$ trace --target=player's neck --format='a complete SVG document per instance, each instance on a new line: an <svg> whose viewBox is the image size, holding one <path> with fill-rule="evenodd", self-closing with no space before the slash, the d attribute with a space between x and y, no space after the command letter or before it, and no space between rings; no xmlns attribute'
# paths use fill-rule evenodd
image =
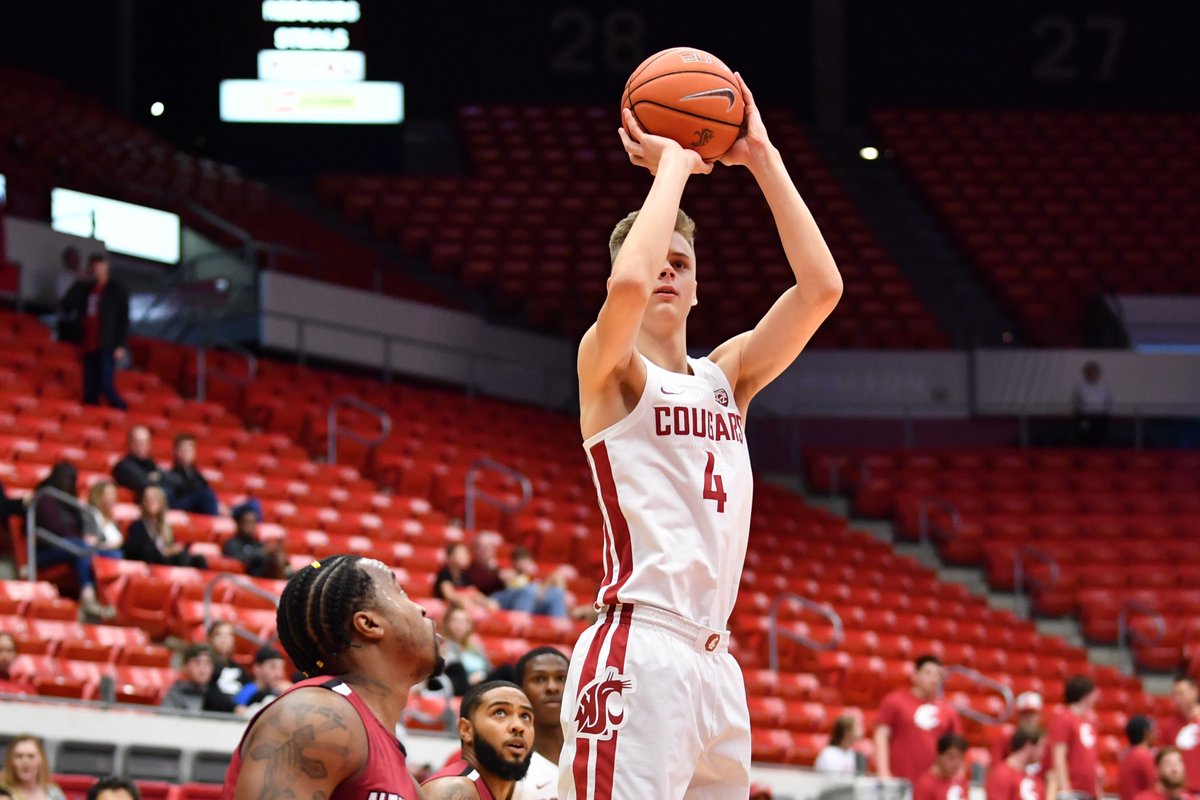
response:
<svg viewBox="0 0 1200 800"><path fill-rule="evenodd" d="M686 329L681 325L677 329L669 331L649 330L643 326L638 338L637 348L640 353L657 366L669 371L681 374L690 374L687 360Z"/></svg>
<svg viewBox="0 0 1200 800"><path fill-rule="evenodd" d="M388 730L394 730L399 723L407 704L409 691L369 677L359 671L344 674L341 678L356 691L380 723ZM419 681L396 682L406 686Z"/></svg>
<svg viewBox="0 0 1200 800"><path fill-rule="evenodd" d="M535 751L554 764L558 764L564 742L564 735L561 725L556 723L551 725L537 727L535 734Z"/></svg>

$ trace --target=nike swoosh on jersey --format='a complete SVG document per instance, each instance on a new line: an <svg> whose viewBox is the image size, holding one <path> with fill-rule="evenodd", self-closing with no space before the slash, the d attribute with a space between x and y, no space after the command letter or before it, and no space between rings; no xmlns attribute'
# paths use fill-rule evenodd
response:
<svg viewBox="0 0 1200 800"><path fill-rule="evenodd" d="M726 98L728 103L726 111L731 110L735 104L736 98L735 91L731 88L718 88L709 90L698 92L681 97L680 101L692 100L713 97L722 97Z"/></svg>
<svg viewBox="0 0 1200 800"><path fill-rule="evenodd" d="M665 395L680 395L685 393L686 389L682 388L669 387L665 386L660 387L661 392Z"/></svg>

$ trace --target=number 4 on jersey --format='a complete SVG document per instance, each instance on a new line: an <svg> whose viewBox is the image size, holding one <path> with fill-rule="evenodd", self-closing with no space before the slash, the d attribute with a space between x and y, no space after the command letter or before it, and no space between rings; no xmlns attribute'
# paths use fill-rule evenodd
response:
<svg viewBox="0 0 1200 800"><path fill-rule="evenodd" d="M715 462L715 454L708 450L703 493L703 498L716 500L718 513L723 513L727 495L724 490L722 476L714 474Z"/></svg>

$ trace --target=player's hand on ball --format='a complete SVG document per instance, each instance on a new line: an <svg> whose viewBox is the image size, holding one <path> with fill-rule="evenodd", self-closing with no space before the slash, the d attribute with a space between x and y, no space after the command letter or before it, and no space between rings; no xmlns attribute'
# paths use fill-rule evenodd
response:
<svg viewBox="0 0 1200 800"><path fill-rule="evenodd" d="M725 154L718 159L723 164L727 166L740 165L750 167L759 159L763 158L771 151L771 144L760 113L755 103L751 92L739 73L734 73L740 88L745 105L744 135L740 136Z"/></svg>
<svg viewBox="0 0 1200 800"><path fill-rule="evenodd" d="M642 130L630 110L624 109L623 114L628 132L623 128L617 130L622 143L633 164L646 168L652 175L656 175L660 162L665 158L682 158L688 165L691 174L706 174L711 172L712 165L705 162L697 152L686 149L671 139L650 134Z"/></svg>

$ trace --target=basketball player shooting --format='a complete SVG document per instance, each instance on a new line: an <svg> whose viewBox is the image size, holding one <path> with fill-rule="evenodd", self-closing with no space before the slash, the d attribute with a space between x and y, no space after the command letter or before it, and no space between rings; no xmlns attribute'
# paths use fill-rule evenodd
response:
<svg viewBox="0 0 1200 800"><path fill-rule="evenodd" d="M749 718L740 667L728 652L727 623L735 602L748 539L752 493L751 467L743 432L745 415L753 397L790 365L838 301L843 285L830 251L769 137L741 75L736 78L746 106L746 133L718 160L726 166L742 166L750 170L770 207L796 280L754 328L723 343L704 359L688 357L685 332L689 310L698 303L694 223L678 208L688 177L712 170L697 153L669 139L646 134L628 109L620 136L631 162L655 176L642 208L618 224L609 241L613 264L605 302L578 350L582 434L604 520L604 578L597 597L603 613L575 646L562 708L565 741L560 761L560 799L731 798L748 796L751 751Z"/></svg>

